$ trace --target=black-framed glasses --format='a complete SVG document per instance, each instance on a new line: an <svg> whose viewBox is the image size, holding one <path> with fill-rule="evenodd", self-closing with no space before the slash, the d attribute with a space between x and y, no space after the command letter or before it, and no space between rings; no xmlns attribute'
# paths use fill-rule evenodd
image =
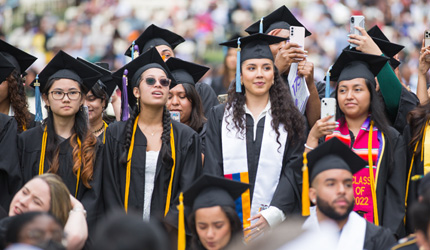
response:
<svg viewBox="0 0 430 250"><path fill-rule="evenodd" d="M80 98L81 94L81 92L79 91L72 91L68 92L58 91L51 91L50 93L52 96L54 100L62 100L66 94L70 100L78 100Z"/></svg>
<svg viewBox="0 0 430 250"><path fill-rule="evenodd" d="M161 78L157 80L156 78L152 77L148 77L143 79L146 83L147 85L152 86L158 81L162 86L167 87L170 85L171 81L171 79L165 78Z"/></svg>

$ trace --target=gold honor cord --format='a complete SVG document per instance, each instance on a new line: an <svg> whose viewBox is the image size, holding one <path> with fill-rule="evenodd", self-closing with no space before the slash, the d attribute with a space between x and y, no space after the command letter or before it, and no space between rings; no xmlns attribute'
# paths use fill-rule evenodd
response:
<svg viewBox="0 0 430 250"><path fill-rule="evenodd" d="M370 131L368 141L368 160L370 179L371 189L373 205L374 215L374 224L378 226L379 226L379 222L377 206L377 202L376 191L374 175L373 170L373 166L372 147L373 127L373 121L371 121L370 127Z"/></svg>
<svg viewBox="0 0 430 250"><path fill-rule="evenodd" d="M165 210L164 216L166 216L169 211L170 205L171 195L172 191L172 187L173 179L175 171L176 161L175 147L174 138L173 127L171 123L170 140L171 152L172 154L173 164L171 172L171 177L169 182L169 186L167 196Z"/></svg>
<svg viewBox="0 0 430 250"><path fill-rule="evenodd" d="M106 130L108 126L106 122L104 121L103 120L104 126L104 130L103 135L104 133L103 138L103 144L105 144L106 136Z"/></svg>
<svg viewBox="0 0 430 250"><path fill-rule="evenodd" d="M22 125L23 131L26 131L27 130L26 125L25 123Z"/></svg>
<svg viewBox="0 0 430 250"><path fill-rule="evenodd" d="M39 175L42 175L44 172L44 164L46 147L47 139L47 126L45 126L42 139L42 144L40 157L39 168ZM77 173L77 180L75 194L75 199L77 196L78 189L80 178L80 166ZM81 142L78 136L77 140L79 148L79 150L78 154L80 162L82 162L81 157Z"/></svg>

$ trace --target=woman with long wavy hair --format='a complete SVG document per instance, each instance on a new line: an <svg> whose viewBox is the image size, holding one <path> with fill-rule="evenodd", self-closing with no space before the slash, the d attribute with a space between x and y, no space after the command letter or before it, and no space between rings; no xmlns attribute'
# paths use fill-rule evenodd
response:
<svg viewBox="0 0 430 250"><path fill-rule="evenodd" d="M245 229L253 234L259 234L270 225L273 225L285 218L285 213L291 213L299 207L280 205L288 203L288 199L294 199L298 197L298 190L292 185L288 185L289 180L284 178L289 172L288 163L295 158L295 152L302 151L305 125L302 115L295 106L287 88L280 77L275 65L269 45L283 41L283 38L260 34L250 36L220 44L232 47L240 46L238 56L238 63L235 83L237 88L229 90L229 97L226 105L219 105L213 108L208 118L206 140L204 171L236 180L251 184L250 190L241 196L241 205L236 208L241 211L242 220ZM283 192L274 192L279 185L284 186ZM248 219L252 220L259 219L256 223L251 223Z"/></svg>
<svg viewBox="0 0 430 250"><path fill-rule="evenodd" d="M126 211L136 211L145 220L154 219L176 224L177 204L180 191L187 187L201 173L201 154L200 143L198 134L186 125L171 120L169 112L165 107L169 93L169 88L173 87L175 83L168 68L158 53L156 48L152 48L121 68L113 74L114 79L125 82L122 86L123 95L127 92L128 102L132 108L128 121L116 122L108 127L104 149L103 178L103 190L106 209L122 208ZM123 117L128 117L125 113L123 110ZM126 106L127 102L123 100Z"/></svg>
<svg viewBox="0 0 430 250"><path fill-rule="evenodd" d="M2 58L2 64L6 64L10 65L8 73L5 77L0 77L0 112L14 117L17 123L17 128L19 133L33 127L37 124L34 120L34 115L29 112L26 94L25 92L23 76L25 76L25 71L37 58L9 44L2 40L0 40L0 54L5 58Z"/></svg>
<svg viewBox="0 0 430 250"><path fill-rule="evenodd" d="M43 99L48 111L48 116L41 125L24 132L19 136L18 143L20 162L24 183L34 176L48 172L58 174L63 180L72 195L83 203L84 207L88 210L88 223L91 231L102 208L100 203L101 179L101 166L96 166L96 162L101 162L101 150L97 150L101 147L96 138L89 129L86 115L83 106L86 92L90 89L101 76L97 72L86 66L61 50L47 65L32 84L36 88L40 87Z"/></svg>

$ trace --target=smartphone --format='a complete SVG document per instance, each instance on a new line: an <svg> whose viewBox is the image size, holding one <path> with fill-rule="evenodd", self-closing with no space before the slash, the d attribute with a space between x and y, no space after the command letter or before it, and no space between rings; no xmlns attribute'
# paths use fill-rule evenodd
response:
<svg viewBox="0 0 430 250"><path fill-rule="evenodd" d="M336 116L336 99L334 98L322 98L321 103L321 119L326 117L329 116L334 116L327 121L331 122L335 122Z"/></svg>
<svg viewBox="0 0 430 250"><path fill-rule="evenodd" d="M176 111L170 111L170 115L172 120L174 120L178 122L180 122L180 112Z"/></svg>
<svg viewBox="0 0 430 250"><path fill-rule="evenodd" d="M365 27L365 17L363 16L351 16L350 23L350 30L349 34L351 34L362 35L360 31L355 28L356 27L360 27L364 29ZM352 44L350 44L350 48L353 48L357 46L358 45Z"/></svg>
<svg viewBox="0 0 430 250"><path fill-rule="evenodd" d="M290 26L290 37L289 39L290 43L295 43L302 47L300 48L303 50L304 50L305 34L305 29L304 27L294 26Z"/></svg>
<svg viewBox="0 0 430 250"><path fill-rule="evenodd" d="M424 34L424 45L427 49L428 46L430 46L430 30L426 30ZM426 57L426 61L429 62L430 62L430 57L428 54Z"/></svg>
<svg viewBox="0 0 430 250"><path fill-rule="evenodd" d="M226 103L228 99L228 94L221 94L217 96L217 98L220 104Z"/></svg>

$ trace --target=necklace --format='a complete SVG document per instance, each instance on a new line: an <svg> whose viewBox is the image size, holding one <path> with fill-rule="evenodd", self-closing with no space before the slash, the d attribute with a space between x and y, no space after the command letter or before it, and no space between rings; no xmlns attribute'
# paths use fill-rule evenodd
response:
<svg viewBox="0 0 430 250"><path fill-rule="evenodd" d="M150 131L151 136L154 136L155 133L158 132L159 128L154 129L151 133ZM147 131L148 128L144 128L146 129L142 129L145 131Z"/></svg>
<svg viewBox="0 0 430 250"><path fill-rule="evenodd" d="M92 132L93 134L97 134L103 130L104 128L104 122L101 127L98 129Z"/></svg>

